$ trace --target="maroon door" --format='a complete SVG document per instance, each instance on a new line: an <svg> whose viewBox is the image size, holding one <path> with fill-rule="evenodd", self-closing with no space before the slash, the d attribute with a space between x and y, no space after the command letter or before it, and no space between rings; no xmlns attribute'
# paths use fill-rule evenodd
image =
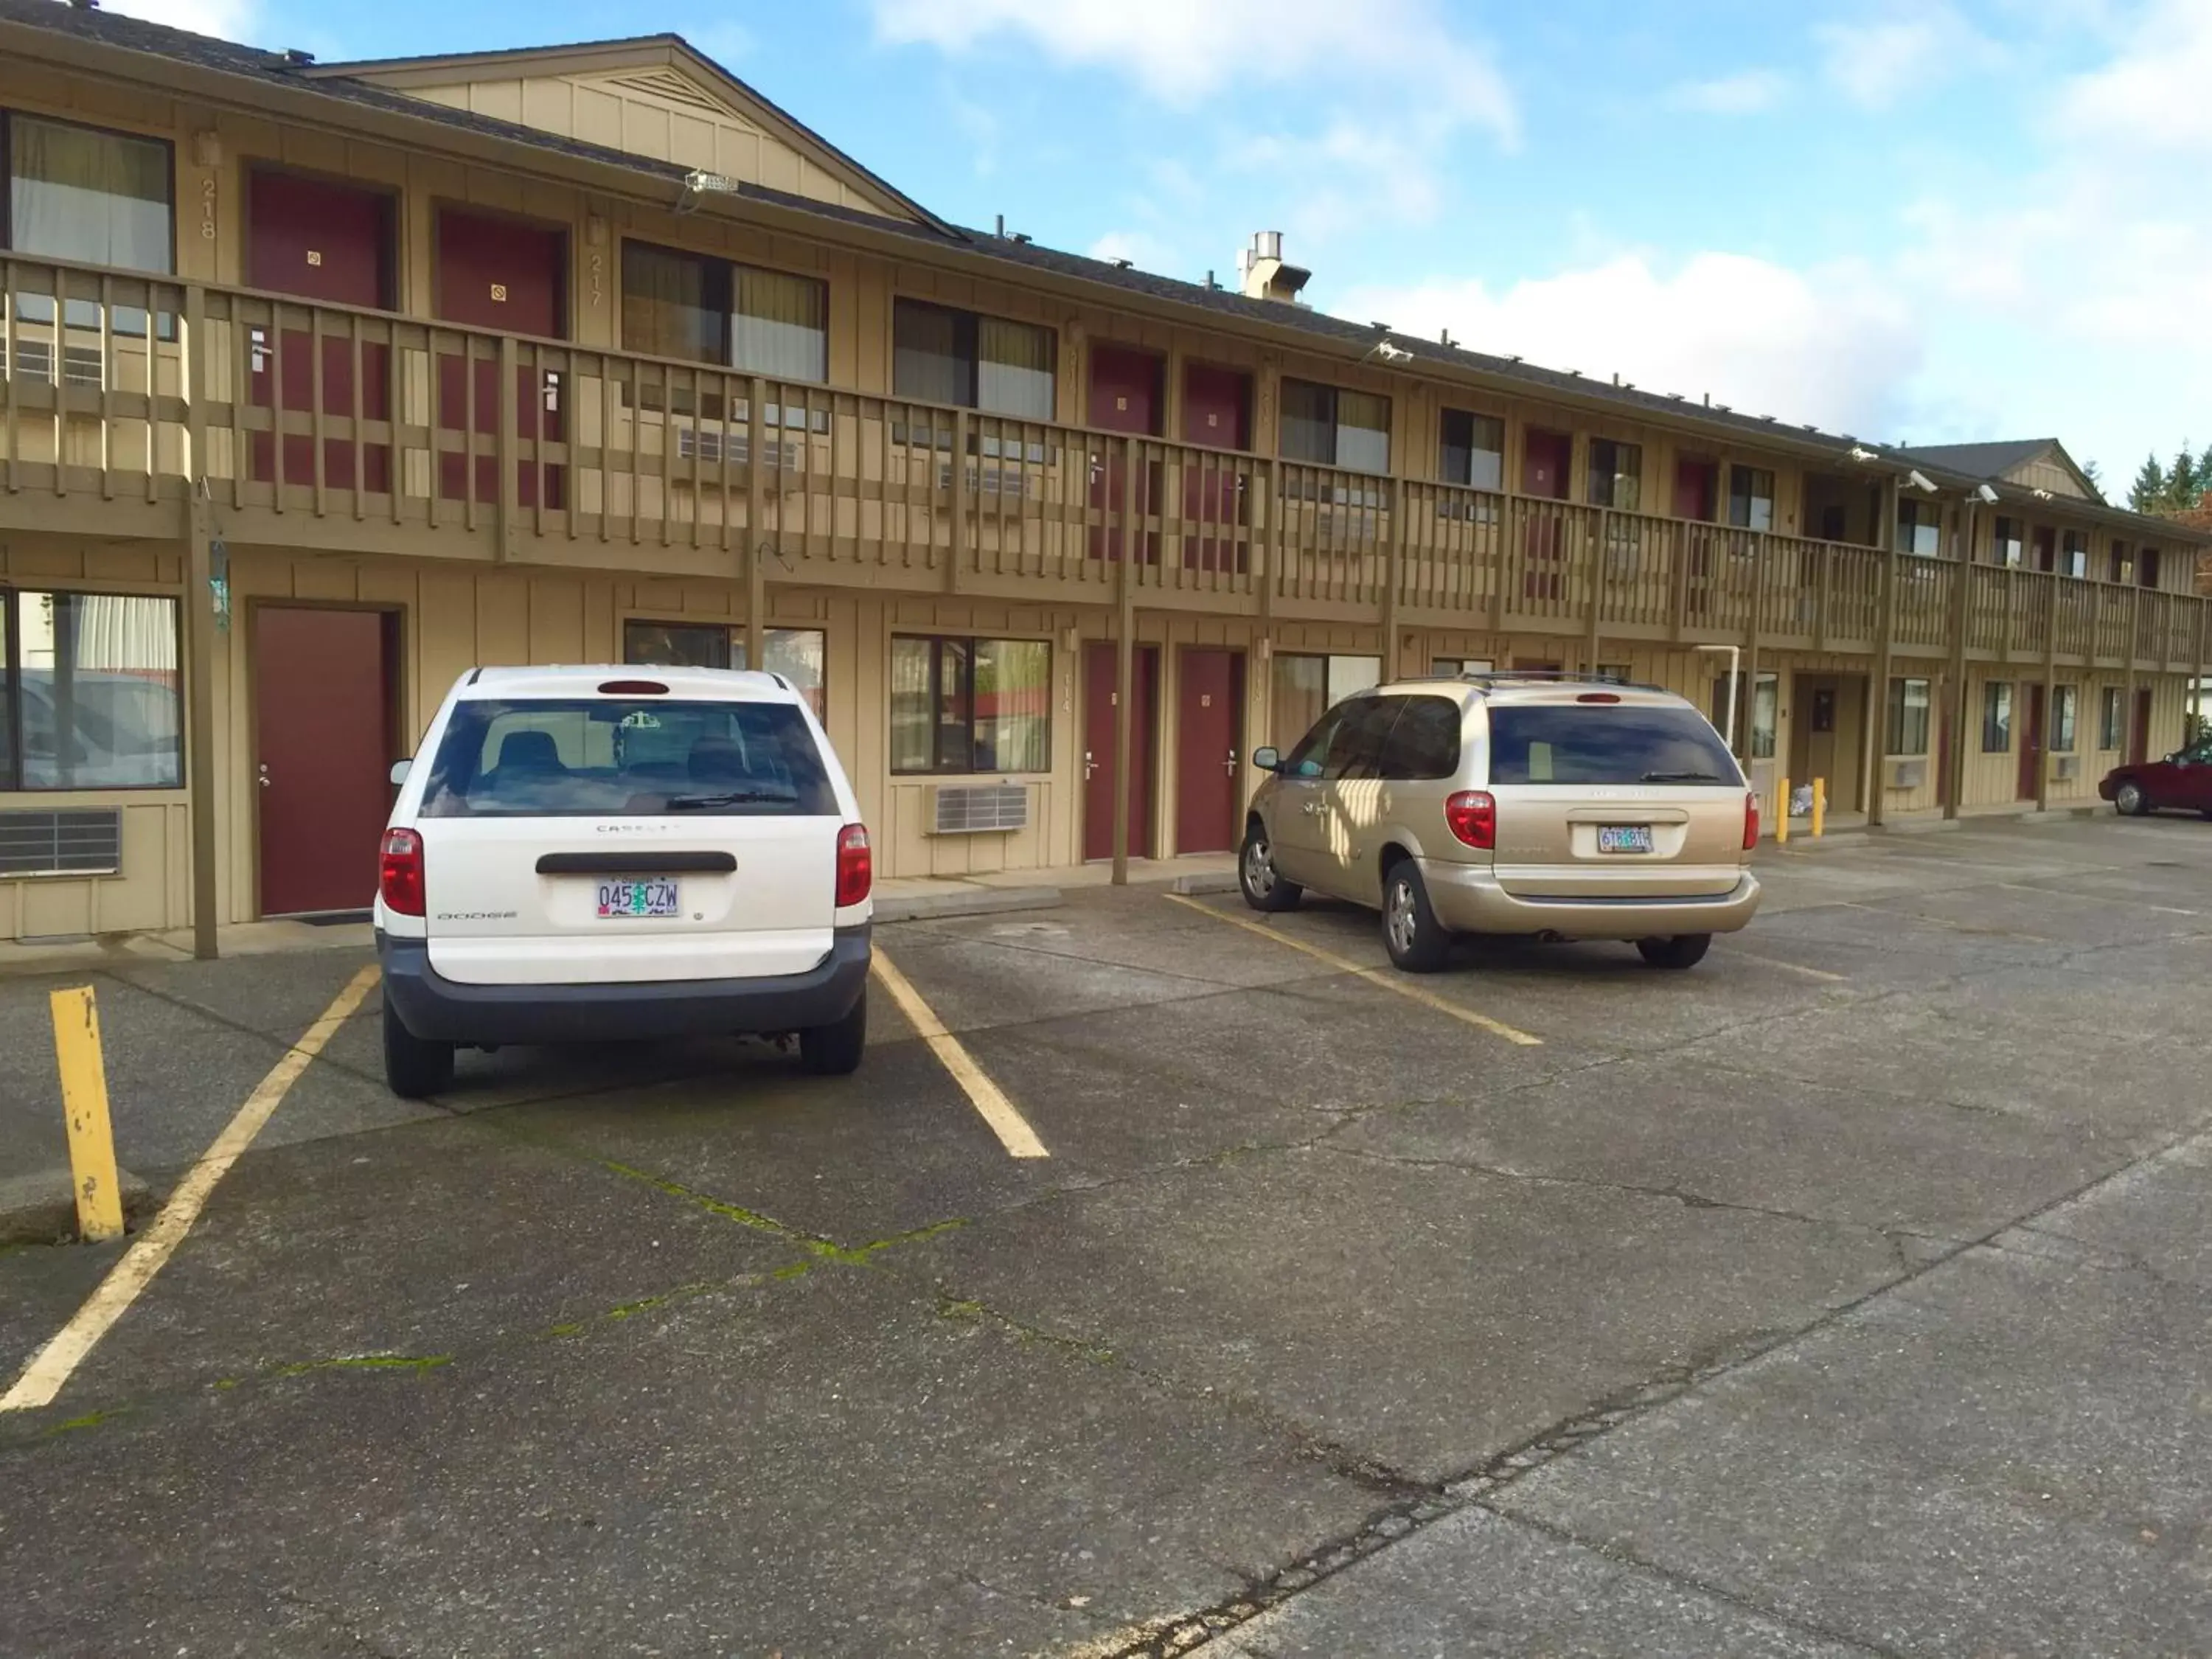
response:
<svg viewBox="0 0 2212 1659"><path fill-rule="evenodd" d="M2148 733L2152 717L2153 693L2148 688L2140 688L2136 692L2132 725L2129 743L2129 759L2131 763L2142 764L2147 762Z"/></svg>
<svg viewBox="0 0 2212 1659"><path fill-rule="evenodd" d="M1702 525L1712 523L1717 514L1718 463L1683 458L1677 461L1674 495L1674 516ZM1702 617L1709 607L1711 550L1710 532L1695 529L1683 532L1686 560L1687 605L1692 616Z"/></svg>
<svg viewBox="0 0 2212 1659"><path fill-rule="evenodd" d="M389 195L315 179L254 168L246 174L247 284L257 289L367 309L391 309L393 262L392 202ZM387 344L363 340L358 353L340 318L327 319L321 346L321 408L325 416L386 422L392 410L391 356ZM255 328L249 341L250 399L256 407L307 412L315 407L316 346L309 330L287 327L272 341L267 329ZM304 434L284 436L282 452L283 481L290 486L315 482L313 439ZM331 488L356 489L355 448L350 441L324 441L324 482ZM376 494L390 490L390 447L363 445L359 486ZM250 443L251 476L258 483L276 477L276 434L256 432Z"/></svg>
<svg viewBox="0 0 2212 1659"><path fill-rule="evenodd" d="M1194 647L1182 653L1176 724L1177 787L1176 850L1180 854L1224 851L1235 847L1238 826L1243 659L1242 653Z"/></svg>
<svg viewBox="0 0 2212 1659"><path fill-rule="evenodd" d="M1182 556L1186 568L1243 572L1249 567L1247 538L1234 533L1207 533L1213 526L1243 528L1249 524L1246 477L1237 462L1188 459L1183 483L1183 514L1206 529L1184 539ZM1239 371L1191 362L1184 366L1182 436L1184 443L1206 449L1243 452L1249 449L1250 380Z"/></svg>
<svg viewBox="0 0 2212 1659"><path fill-rule="evenodd" d="M2023 708L2017 786L2018 799L2034 799L2038 793L2039 769L2044 738L2045 706L2043 686L2039 684L2028 684L2021 685Z"/></svg>
<svg viewBox="0 0 2212 1659"><path fill-rule="evenodd" d="M1529 507L1524 539L1523 598L1557 601L1564 597L1565 583L1563 526L1558 514L1538 504ZM1568 434L1530 428L1524 435L1522 494L1536 502L1566 500L1572 442Z"/></svg>
<svg viewBox="0 0 2212 1659"><path fill-rule="evenodd" d="M2042 526L2033 532L2034 568L2044 572L2053 572L2056 568L2056 531Z"/></svg>
<svg viewBox="0 0 2212 1659"><path fill-rule="evenodd" d="M1118 681L1118 647L1114 641L1089 641L1085 649L1085 859L1106 860L1113 855L1113 813ZM1152 836L1155 714L1158 659L1158 647L1139 645L1135 651L1132 751L1133 770L1128 800L1128 847L1132 856L1152 857L1157 851Z"/></svg>
<svg viewBox="0 0 2212 1659"><path fill-rule="evenodd" d="M1160 435L1164 412L1164 364L1158 357L1126 348L1101 344L1092 347L1087 421L1093 428L1146 437ZM1108 444L1099 464L1093 465L1089 476L1091 508L1118 515L1123 507L1126 463L1120 446ZM1146 464L1138 481L1133 506L1139 515L1151 513L1159 498L1160 464L1155 459ZM1090 535L1090 556L1118 560L1122 544L1122 532L1094 524ZM1146 533L1146 562L1158 562L1158 535Z"/></svg>
<svg viewBox="0 0 2212 1659"><path fill-rule="evenodd" d="M395 618L385 612L259 606L253 611L253 678L260 910L264 915L355 909L370 905L377 884L378 842L391 805L392 692L397 641Z"/></svg>
<svg viewBox="0 0 2212 1659"><path fill-rule="evenodd" d="M437 314L440 319L508 334L559 339L565 337L566 233L507 218L443 207L437 216ZM478 355L471 373L460 356L445 352L439 358L438 422L442 430L495 437L499 418L497 362ZM517 436L524 441L562 439L565 421L559 377L527 363L517 370ZM467 471L463 455L449 453L440 457L440 493L447 498L460 498ZM498 500L497 462L492 455L478 455L474 470L474 499L489 503ZM525 507L537 505L538 467L526 460L518 462L518 500ZM546 506L559 507L566 500L563 469L544 467Z"/></svg>

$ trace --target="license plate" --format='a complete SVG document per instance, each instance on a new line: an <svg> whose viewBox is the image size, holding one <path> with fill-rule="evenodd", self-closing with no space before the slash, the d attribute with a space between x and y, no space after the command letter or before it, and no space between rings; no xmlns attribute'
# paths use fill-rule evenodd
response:
<svg viewBox="0 0 2212 1659"><path fill-rule="evenodd" d="M601 919L622 919L674 917L679 914L679 884L671 879L649 880L611 880L599 883L597 889L597 915Z"/></svg>
<svg viewBox="0 0 2212 1659"><path fill-rule="evenodd" d="M1601 854L1650 854L1654 849L1652 830L1649 825L1632 826L1601 826L1598 830L1598 849Z"/></svg>

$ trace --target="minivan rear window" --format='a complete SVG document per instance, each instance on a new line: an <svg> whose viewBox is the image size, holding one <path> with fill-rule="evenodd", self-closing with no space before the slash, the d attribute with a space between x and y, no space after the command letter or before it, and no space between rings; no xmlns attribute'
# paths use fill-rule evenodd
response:
<svg viewBox="0 0 2212 1659"><path fill-rule="evenodd" d="M1624 703L1493 707L1490 712L1490 781L1492 785L1564 785L1709 784L1742 787L1742 775L1716 731L1696 712L1681 708Z"/></svg>
<svg viewBox="0 0 2212 1659"><path fill-rule="evenodd" d="M436 756L421 811L428 817L529 817L834 816L839 811L823 757L798 707L782 703L669 701L655 696L634 698L473 700L457 704Z"/></svg>

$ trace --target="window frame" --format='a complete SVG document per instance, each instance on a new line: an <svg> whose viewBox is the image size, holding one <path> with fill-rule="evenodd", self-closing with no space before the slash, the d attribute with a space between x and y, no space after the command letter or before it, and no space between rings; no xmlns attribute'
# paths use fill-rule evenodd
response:
<svg viewBox="0 0 2212 1659"><path fill-rule="evenodd" d="M1607 509L1634 514L1641 512L1641 489L1644 476L1644 446L1638 442L1595 436L1588 440L1585 495L1588 504ZM1625 505L1617 499L1625 481L1635 499ZM1611 465L1601 471L1601 453L1611 451ZM1625 470L1620 462L1625 454L1631 463ZM1769 517L1771 521L1772 501L1769 496Z"/></svg>
<svg viewBox="0 0 2212 1659"><path fill-rule="evenodd" d="M2024 568L2028 556L2028 542L2026 520L2013 515L1995 515L1991 534L1991 562L2000 568ZM2014 532L2008 539L2004 532L2008 526Z"/></svg>
<svg viewBox="0 0 2212 1659"><path fill-rule="evenodd" d="M2116 753L2124 746L2125 727L2125 696L2122 689L2115 686L2101 687L2098 753Z"/></svg>
<svg viewBox="0 0 2212 1659"><path fill-rule="evenodd" d="M2058 538L2056 568L2057 574L2070 580L2081 580L2088 578L2092 544L2090 537L2087 532L2062 530Z"/></svg>
<svg viewBox="0 0 2212 1659"><path fill-rule="evenodd" d="M1321 465L1365 477L1387 478L1393 476L1393 426L1397 410L1392 397L1297 375L1284 375L1278 387L1277 458L1300 465ZM1287 391L1293 386L1310 387L1326 393L1331 459L1325 460L1286 453L1284 448L1285 423L1280 416ZM1346 395L1373 398L1382 406L1384 425L1380 428L1354 427L1352 431L1380 432L1383 447L1382 464L1378 469L1352 465L1343 459L1343 434L1346 428L1340 412L1340 399Z"/></svg>
<svg viewBox="0 0 2212 1659"><path fill-rule="evenodd" d="M895 401L936 405L937 400L897 391L898 319L902 308L908 307L940 313L956 319L956 345L963 346L964 397L945 407L962 408L997 419L1047 424L1058 422L1061 382L1060 373L1060 335L1057 327L995 312L979 311L912 295L893 294L889 335L891 395ZM985 406L980 402L982 364L980 324L985 319L1034 331L1048 342L1052 411L1043 416Z"/></svg>
<svg viewBox="0 0 2212 1659"><path fill-rule="evenodd" d="M5 756L0 762L0 797L13 795L43 796L123 793L184 792L191 775L187 702L185 682L185 655L182 598L178 594L56 586L24 586L0 580L0 726L4 726ZM21 690L22 634L20 601L26 593L85 598L111 598L149 600L167 605L170 611L170 630L176 664L177 763L174 782L46 785L27 781L23 718L25 702Z"/></svg>
<svg viewBox="0 0 2212 1659"><path fill-rule="evenodd" d="M6 106L0 106L0 249L38 260L54 258L32 250L16 249L13 244L15 123L18 116L49 125L64 127L160 147L168 160L163 173L166 185L165 205L168 219L168 267L166 270L134 272L137 275L177 279L179 259L175 141L164 136Z"/></svg>
<svg viewBox="0 0 2212 1659"><path fill-rule="evenodd" d="M2055 755L2075 755L2079 732L2080 696L2078 685L2073 683L2059 683L2052 685L2050 719L2049 751Z"/></svg>
<svg viewBox="0 0 2212 1659"><path fill-rule="evenodd" d="M1943 556L1943 517L1940 507L1931 501L1902 497L1899 500L1895 528L1898 553L1920 558L1940 558ZM1923 531L1927 532L1934 545L1924 549L1918 544Z"/></svg>
<svg viewBox="0 0 2212 1659"><path fill-rule="evenodd" d="M1885 706L1885 758L1917 758L1928 756L1933 722L1933 679L1924 676L1892 676ZM1909 687L1921 687L1921 701L1916 711L1911 702ZM1917 746L1911 746L1914 734L1908 729L1917 714Z"/></svg>
<svg viewBox="0 0 2212 1659"><path fill-rule="evenodd" d="M630 631L635 626L718 633L725 641L724 661L705 666L726 670L736 668L739 656L749 656L749 626L748 623L661 617L645 614L624 614L618 618L621 632L621 660L623 666L678 668L693 665L647 663L632 654ZM764 623L763 632L764 657L769 636L779 635L812 635L822 642L823 672L821 684L817 688L794 684L793 689L811 705L817 721L826 724L828 713L828 630L823 627Z"/></svg>
<svg viewBox="0 0 2212 1659"><path fill-rule="evenodd" d="M2013 751L2014 714L2014 684L2009 681L1987 680L1983 683L1981 751L1985 754L2008 754Z"/></svg>
<svg viewBox="0 0 2212 1659"><path fill-rule="evenodd" d="M1729 527L1771 534L1776 526L1778 476L1775 470L1731 461L1725 483L1725 521ZM1740 499L1745 502L1745 518L1736 518L1736 504ZM1743 478L1747 487L1740 496L1737 489L1737 479ZM1764 522L1760 522L1757 506L1763 501L1765 508ZM1756 486L1759 480L1765 480L1765 495L1758 493Z"/></svg>
<svg viewBox="0 0 2212 1659"><path fill-rule="evenodd" d="M741 260L661 242L645 236L622 236L616 259L619 293L617 309L617 324L621 349L627 354L688 363L748 376L758 373L734 362L737 274L743 270L811 284L821 297L823 374L817 379L761 374L761 378L809 386L826 386L829 382L831 307L829 281L821 276ZM720 276L721 303L713 313L719 327L719 356L694 358L646 350L629 343L627 331L627 305L631 295L627 260L631 248L672 258L695 262Z"/></svg>
<svg viewBox="0 0 2212 1659"><path fill-rule="evenodd" d="M1051 639L1016 634L999 635L895 632L890 638L890 656L902 641L927 644L929 654L928 685L930 764L921 768L897 764L895 730L887 728L886 769L893 777L1048 776L1053 769L1054 739L1052 690L1057 656ZM940 743L945 727L939 713L943 701L942 674L945 646L953 644L966 647L963 670L965 754L973 762L976 726L975 678L978 645L1011 644L1042 647L1045 653L1044 691L1044 752L1036 768L996 767L980 771L972 765L956 768L943 764ZM885 720L895 719L896 689L887 687L884 702Z"/></svg>
<svg viewBox="0 0 2212 1659"><path fill-rule="evenodd" d="M1496 494L1504 494L1508 427L1504 416L1473 410L1447 407L1440 412L1437 446L1437 473L1440 481L1455 486ZM1448 459L1453 450L1450 428L1455 420L1467 422L1468 444L1459 447L1467 458L1466 477L1455 476ZM1493 456L1496 463L1495 480L1485 483L1474 477L1474 459L1479 456ZM1474 442L1478 429L1486 423L1495 429L1498 447L1493 450L1480 447Z"/></svg>

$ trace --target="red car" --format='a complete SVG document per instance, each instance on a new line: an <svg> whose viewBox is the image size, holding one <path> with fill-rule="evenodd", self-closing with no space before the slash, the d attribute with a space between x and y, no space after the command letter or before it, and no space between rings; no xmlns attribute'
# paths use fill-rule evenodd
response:
<svg viewBox="0 0 2212 1659"><path fill-rule="evenodd" d="M2114 803L2121 815L2139 816L2168 809L2194 811L2212 817L2212 736L2202 736L2191 746L2158 761L2124 765L2113 769L2100 782L2100 797Z"/></svg>

